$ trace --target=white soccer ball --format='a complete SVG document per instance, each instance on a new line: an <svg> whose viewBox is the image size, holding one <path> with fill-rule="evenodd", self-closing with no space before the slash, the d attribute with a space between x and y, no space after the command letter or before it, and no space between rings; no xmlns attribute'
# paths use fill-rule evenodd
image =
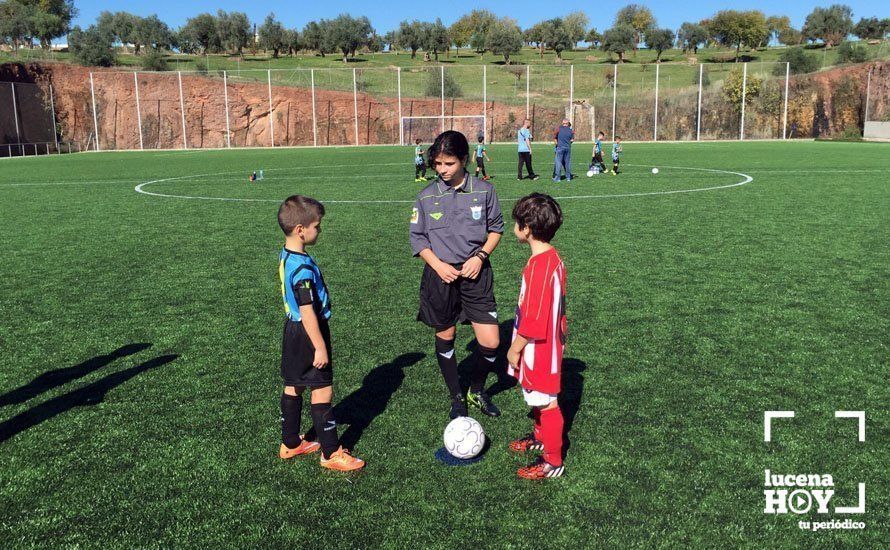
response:
<svg viewBox="0 0 890 550"><path fill-rule="evenodd" d="M468 459L476 457L483 449L485 442L485 434L481 425L474 419L470 417L458 417L450 422L446 427L443 438L444 440L445 449L453 456L460 459Z"/></svg>
<svg viewBox="0 0 890 550"><path fill-rule="evenodd" d="M588 170L586 174L588 178L589 177L593 177L595 173L594 170L590 169L592 170Z"/></svg>
<svg viewBox="0 0 890 550"><path fill-rule="evenodd" d="M653 174L657 174L659 173L659 169L657 168L652 168L652 172Z"/></svg>

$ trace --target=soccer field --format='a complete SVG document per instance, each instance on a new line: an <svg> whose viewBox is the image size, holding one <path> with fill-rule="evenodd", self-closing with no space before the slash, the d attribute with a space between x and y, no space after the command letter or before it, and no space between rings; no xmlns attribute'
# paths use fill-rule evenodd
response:
<svg viewBox="0 0 890 550"><path fill-rule="evenodd" d="M680 144L624 144L621 174L584 177L591 145L574 145L575 182L551 183L552 146L534 149L539 181L517 181L515 145L492 146L488 166L508 220L514 200L534 190L553 194L564 208L565 222L554 241L568 268L568 334L562 401L570 441L564 478L537 483L516 478L523 460L507 451L508 441L532 429L522 397L502 379L488 378L503 416L495 420L476 414L492 443L480 463L449 468L436 460L450 405L434 357L432 331L415 321L421 265L408 247L408 223L418 184L413 182L413 147L93 153L0 161L0 540L6 545L201 546L477 547L824 546L875 547L888 538L888 337L890 325L890 144L801 142ZM284 239L275 219L279 201L294 192L314 196L328 207L319 244L312 248L332 293L336 407L342 438L369 466L353 476L321 470L315 458L278 460L281 331L283 316L276 258ZM833 475L835 493L828 514L764 514L764 472ZM508 339L527 251L508 231L492 258L503 336ZM798 521L864 521L865 529L805 531ZM764 442L764 410L795 410L795 418L773 421L772 442ZM468 369L473 332L462 326L457 341L462 371ZM866 439L859 443L855 419L835 419L836 410L866 411ZM836 514L835 506L857 506L857 483L866 483L865 514ZM265 180L248 184L248 173L263 169Z"/></svg>

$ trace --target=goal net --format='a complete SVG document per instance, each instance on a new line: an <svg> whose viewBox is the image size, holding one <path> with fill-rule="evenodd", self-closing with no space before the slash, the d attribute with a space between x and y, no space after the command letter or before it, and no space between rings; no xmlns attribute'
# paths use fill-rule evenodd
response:
<svg viewBox="0 0 890 550"><path fill-rule="evenodd" d="M454 130L463 133L471 144L476 142L480 136L486 137L486 115L457 115L455 116L418 116L401 118L400 139L402 145L414 144L416 139L420 139L424 143L432 143L439 134L447 130Z"/></svg>

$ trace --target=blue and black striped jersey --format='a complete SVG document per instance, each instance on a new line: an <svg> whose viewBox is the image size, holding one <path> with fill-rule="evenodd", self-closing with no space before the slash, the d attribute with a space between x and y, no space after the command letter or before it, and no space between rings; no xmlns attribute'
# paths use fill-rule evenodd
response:
<svg viewBox="0 0 890 550"><path fill-rule="evenodd" d="M329 294L320 270L312 257L307 254L296 252L283 248L279 257L279 277L286 316L295 322L301 322L300 306L312 304L318 318L331 319L331 307Z"/></svg>

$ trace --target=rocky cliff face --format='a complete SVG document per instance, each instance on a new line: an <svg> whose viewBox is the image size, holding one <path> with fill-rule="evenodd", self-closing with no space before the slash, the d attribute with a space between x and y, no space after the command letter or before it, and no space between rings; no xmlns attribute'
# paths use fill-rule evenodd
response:
<svg viewBox="0 0 890 550"><path fill-rule="evenodd" d="M829 137L843 133L848 128L863 128L865 118L865 104L869 67L872 67L869 116L870 120L883 120L890 114L890 61L879 62L840 68L792 78L789 87L789 125L794 123L797 129L796 137Z"/></svg>
<svg viewBox="0 0 890 550"><path fill-rule="evenodd" d="M399 142L398 99L359 91L356 103L352 91L315 89L315 128L310 88L275 84L270 92L267 82L229 81L224 87L222 74L182 74L182 99L178 73L137 73L138 91L133 72L81 67L63 63L29 64L0 65L0 81L35 82L47 91L52 82L56 117L63 139L86 144L97 125L101 149L207 148L227 146L227 127L230 146L265 146L276 145L344 145L356 143L355 111L358 112L357 144L391 144ZM790 81L788 124L792 137L830 137L850 127L863 127L867 72L873 67L871 98L890 98L890 62L876 62L794 77ZM777 89L755 100L746 111L746 135L751 138L781 137L781 110L775 106ZM702 126L720 131L703 132L702 139L735 138L738 134L738 115L718 98L719 90L711 88L703 97ZM493 141L511 141L525 113L524 101L514 105L490 101L486 105L489 138ZM660 114L659 139L694 139L696 125L695 100L687 98L671 117L669 104ZM617 116L624 139L652 139L652 101L642 97L638 103L622 106ZM558 125L566 110L550 102L532 101L531 113L539 138ZM438 115L442 106L438 99L402 97L402 116ZM446 102L446 115L478 115L484 111L480 101L450 100ZM583 105L574 105L574 117L579 139L591 140L590 111ZM888 116L886 100L872 102L869 115L873 120ZM97 106L94 123L90 82L91 71ZM603 129L611 125L611 111L597 120Z"/></svg>

